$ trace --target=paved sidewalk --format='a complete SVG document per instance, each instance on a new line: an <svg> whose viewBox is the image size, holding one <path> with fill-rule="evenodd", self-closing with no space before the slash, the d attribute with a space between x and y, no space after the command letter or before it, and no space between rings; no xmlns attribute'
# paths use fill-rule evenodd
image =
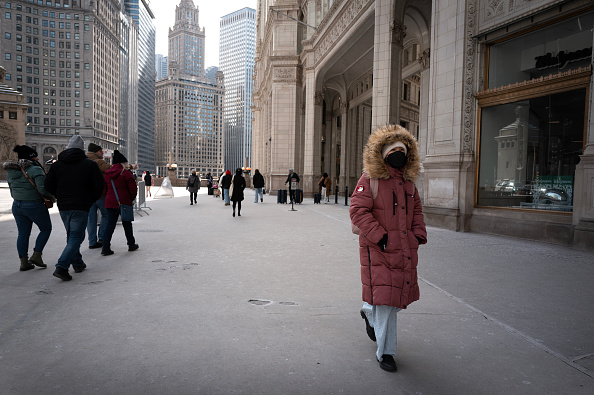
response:
<svg viewBox="0 0 594 395"><path fill-rule="evenodd" d="M52 209L53 232L43 257L52 268L20 272L16 247L16 226L10 212L11 201L7 187L0 190L0 394L219 394L228 393L257 394L594 394L594 254L559 246L509 238L428 228L429 243L420 250L421 299L399 314L398 373L383 372L374 357L375 344L367 338L359 312L361 297L357 244L344 203L314 205L310 198L290 212L290 205L276 205L276 196L265 195L263 204L253 204L254 192L247 190L241 217L232 218L230 209L201 189L197 205L190 206L186 190L175 187L175 198L148 199L146 212L135 218L134 231L140 250L128 253L122 227L116 227L111 256L101 257L99 250L88 250L86 239L81 250L88 269L65 283L52 276L53 267L65 243L65 233L56 208Z"/></svg>

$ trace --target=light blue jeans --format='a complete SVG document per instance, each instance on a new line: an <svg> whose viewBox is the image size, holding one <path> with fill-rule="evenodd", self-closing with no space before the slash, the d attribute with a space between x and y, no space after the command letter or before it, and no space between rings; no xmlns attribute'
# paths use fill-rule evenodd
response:
<svg viewBox="0 0 594 395"><path fill-rule="evenodd" d="M255 188L255 203L258 203L258 197L259 195L262 200L263 198L262 188Z"/></svg>
<svg viewBox="0 0 594 395"><path fill-rule="evenodd" d="M71 264L74 266L81 266L84 264L80 250L80 246L85 238L85 231L87 226L88 216L88 212L80 210L71 210L69 211L60 211L60 215L66 229L67 243L56 265L57 267L61 267L67 270Z"/></svg>
<svg viewBox="0 0 594 395"><path fill-rule="evenodd" d="M361 309L366 315L370 325L374 328L375 336L376 336L377 348L376 356L379 362L383 360L382 356L386 354L391 355L395 357L397 352L397 314L401 309L396 307L379 305L371 305L365 302L364 303Z"/></svg>
<svg viewBox="0 0 594 395"><path fill-rule="evenodd" d="M105 196L103 196L95 202L91 207L89 211L87 227L88 238L89 246L96 244L98 240L103 240L106 227L107 227L107 211L105 207ZM97 210L99 210L101 214L100 225L97 233Z"/></svg>
<svg viewBox="0 0 594 395"><path fill-rule="evenodd" d="M224 200L226 204L230 204L230 197L229 193L230 189L223 189Z"/></svg>

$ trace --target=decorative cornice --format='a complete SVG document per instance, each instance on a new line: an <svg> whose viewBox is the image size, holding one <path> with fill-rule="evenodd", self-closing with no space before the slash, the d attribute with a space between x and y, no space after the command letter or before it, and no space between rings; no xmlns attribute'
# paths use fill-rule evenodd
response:
<svg viewBox="0 0 594 395"><path fill-rule="evenodd" d="M352 0L344 7L343 7L339 16L338 15L330 28L325 33L319 33L321 37L319 41L315 44L314 57L316 63L327 53L344 34L355 20L357 20L360 12L373 2L373 0ZM312 37L311 42L315 42L316 38ZM321 31L323 29L319 28L316 33ZM338 4L338 1L333 7ZM328 16L331 14L329 11Z"/></svg>

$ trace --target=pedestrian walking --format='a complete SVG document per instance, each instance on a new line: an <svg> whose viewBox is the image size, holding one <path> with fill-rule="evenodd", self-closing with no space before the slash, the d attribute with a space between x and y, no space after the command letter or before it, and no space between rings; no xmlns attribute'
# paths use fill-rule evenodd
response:
<svg viewBox="0 0 594 395"><path fill-rule="evenodd" d="M18 145L12 150L17 153L18 161L6 161L2 166L7 172L7 180L12 198L13 198L12 211L18 229L17 242L17 251L20 261L20 271L32 270L35 266L46 268L47 266L43 261L42 256L43 250L49 239L52 229L51 220L42 196L52 198L44 186L46 176L42 166L38 161L38 153L30 147L25 145ZM29 241L33 224L37 225L39 230L31 258L28 257Z"/></svg>
<svg viewBox="0 0 594 395"><path fill-rule="evenodd" d="M190 176L188 177L186 189L190 192L190 205L197 204L197 195L198 191L200 188L200 178L198 174L197 175L196 170L192 170Z"/></svg>
<svg viewBox="0 0 594 395"><path fill-rule="evenodd" d="M87 225L87 230L89 246L89 249L94 249L101 248L106 226L107 226L107 212L105 208L105 194L106 188L100 198L90 207ZM87 157L96 162L103 176L104 176L106 170L112 166L103 159L104 154L102 147L93 143L89 143L87 150ZM99 228L97 231L97 213L98 209L101 215Z"/></svg>
<svg viewBox="0 0 594 395"><path fill-rule="evenodd" d="M144 179L146 192L146 196L152 196L151 193L151 188L153 181L150 171L146 171L145 176L144 174Z"/></svg>
<svg viewBox="0 0 594 395"><path fill-rule="evenodd" d="M206 175L207 185L207 191L208 195L213 195L213 178L210 172L209 171Z"/></svg>
<svg viewBox="0 0 594 395"><path fill-rule="evenodd" d="M397 351L397 312L419 299L419 290L417 274L418 252L419 245L428 242L419 195L414 183L420 171L420 157L416 139L405 129L397 125L379 127L370 136L363 152L363 165L364 171L351 197L350 215L352 223L358 229L361 270L363 306L360 312L365 322L368 336L377 343L376 357L382 369L388 371L396 371L397 367L394 359Z"/></svg>
<svg viewBox="0 0 594 395"><path fill-rule="evenodd" d="M137 195L138 187L127 160L124 155L115 149L113 157L113 165L105 174L105 181L107 189L105 204L107 211L107 216L108 220L101 254L105 256L111 255L115 253L111 248L111 242L119 216L121 215L120 209L120 205L127 205L131 206ZM134 238L132 221L122 219L122 224L127 242L128 247L128 251L136 251L139 247Z"/></svg>
<svg viewBox="0 0 594 395"><path fill-rule="evenodd" d="M329 202L329 198L331 190L332 184L331 178L329 177L327 173L323 173L323 175L318 184L319 186L319 192L321 196L321 199L326 202Z"/></svg>
<svg viewBox="0 0 594 395"><path fill-rule="evenodd" d="M297 183L301 182L300 181L298 174L293 171L293 169L289 169L289 173L286 181L285 182L285 186L288 182L289 186L289 190L290 200L292 203L294 200L295 191L293 188L292 183L293 181Z"/></svg>
<svg viewBox="0 0 594 395"><path fill-rule="evenodd" d="M66 245L57 263L53 275L65 281L73 279L68 271L71 264L76 274L87 268L80 253L80 246L84 240L88 220L89 208L101 197L105 185L99 166L85 155L85 143L80 135L74 135L70 140L65 150L58 155L58 159L50 168L45 181L45 189L57 198L57 203L61 218L66 230Z"/></svg>
<svg viewBox="0 0 594 395"><path fill-rule="evenodd" d="M258 203L258 196L260 196L260 202L263 202L263 195L262 191L265 186L264 176L260 173L258 169L256 169L253 178L253 183L255 190L255 199L254 203Z"/></svg>
<svg viewBox="0 0 594 395"><path fill-rule="evenodd" d="M245 178L243 177L241 168L237 168L235 174L232 181L233 187L233 191L231 197L233 204L233 217L235 217L236 204L238 211L238 216L241 216L241 203L244 199L244 190L246 186Z"/></svg>
<svg viewBox="0 0 594 395"><path fill-rule="evenodd" d="M225 205L226 206L230 205L230 201L229 190L230 189L233 177L232 176L230 170L226 170L225 174L222 178L220 184L223 191L223 194Z"/></svg>

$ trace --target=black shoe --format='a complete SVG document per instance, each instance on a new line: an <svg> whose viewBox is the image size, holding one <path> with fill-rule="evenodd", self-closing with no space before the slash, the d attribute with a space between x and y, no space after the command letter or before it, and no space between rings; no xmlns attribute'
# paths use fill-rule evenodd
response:
<svg viewBox="0 0 594 395"><path fill-rule="evenodd" d="M238 212L238 216L241 216L240 212L239 214Z"/></svg>
<svg viewBox="0 0 594 395"><path fill-rule="evenodd" d="M197 200L195 200L194 203L197 204Z"/></svg>
<svg viewBox="0 0 594 395"><path fill-rule="evenodd" d="M370 339L375 342L376 340L375 332L373 327L371 327L368 321L366 314L361 309L360 313L362 317L365 321L366 329L367 334Z"/></svg>
<svg viewBox="0 0 594 395"><path fill-rule="evenodd" d="M129 245L128 250L129 251L135 251L139 249L139 245L137 244L132 244L134 245Z"/></svg>
<svg viewBox="0 0 594 395"><path fill-rule="evenodd" d="M193 202L190 202L190 205L193 205Z"/></svg>
<svg viewBox="0 0 594 395"><path fill-rule="evenodd" d="M95 249L100 248L104 245L100 242L98 242L92 245L89 245L89 249Z"/></svg>
<svg viewBox="0 0 594 395"><path fill-rule="evenodd" d="M393 372L397 371L397 367L393 357L390 355L386 354L382 355L382 361L379 361L380 367L382 369L389 372Z"/></svg>
<svg viewBox="0 0 594 395"><path fill-rule="evenodd" d="M101 255L105 256L112 255L114 254L114 250L113 252L110 248L109 250L103 250L101 251Z"/></svg>
<svg viewBox="0 0 594 395"><path fill-rule="evenodd" d="M235 212L234 210L232 216L235 217Z"/></svg>
<svg viewBox="0 0 594 395"><path fill-rule="evenodd" d="M73 265L75 274L76 273L80 273L84 271L86 268L87 266L83 261L82 265L75 266Z"/></svg>
<svg viewBox="0 0 594 395"><path fill-rule="evenodd" d="M263 202L263 198L261 198L260 201Z"/></svg>
<svg viewBox="0 0 594 395"><path fill-rule="evenodd" d="M61 267L56 267L55 272L54 270L53 276L59 278L64 281L68 281L72 280L72 276L68 273L68 270Z"/></svg>

